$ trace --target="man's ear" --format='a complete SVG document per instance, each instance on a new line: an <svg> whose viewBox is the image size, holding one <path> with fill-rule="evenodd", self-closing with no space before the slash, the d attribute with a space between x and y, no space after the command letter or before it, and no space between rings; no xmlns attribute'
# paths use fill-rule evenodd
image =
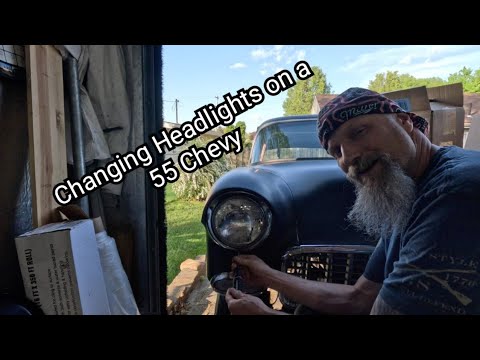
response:
<svg viewBox="0 0 480 360"><path fill-rule="evenodd" d="M408 114L402 113L397 113L397 120L398 120L400 125L406 130L408 134L411 134L414 128L413 122L412 121Z"/></svg>

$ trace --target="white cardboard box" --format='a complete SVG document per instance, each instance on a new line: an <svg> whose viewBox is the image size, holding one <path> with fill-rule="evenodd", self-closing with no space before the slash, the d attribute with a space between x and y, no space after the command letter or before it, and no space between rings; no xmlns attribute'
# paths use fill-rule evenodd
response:
<svg viewBox="0 0 480 360"><path fill-rule="evenodd" d="M40 306L45 314L50 315L109 315L110 311L106 289L92 220L80 220L45 225L18 237L15 240L26 296Z"/></svg>

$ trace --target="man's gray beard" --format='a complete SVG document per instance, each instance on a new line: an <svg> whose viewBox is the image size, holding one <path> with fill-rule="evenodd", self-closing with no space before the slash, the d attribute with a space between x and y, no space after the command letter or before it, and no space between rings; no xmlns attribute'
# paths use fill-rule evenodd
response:
<svg viewBox="0 0 480 360"><path fill-rule="evenodd" d="M368 185L362 185L356 180L354 171L350 171L348 178L355 186L356 200L352 208L348 214L348 218L355 227L377 240L383 237L390 237L395 227L400 233L404 230L408 222L411 213L411 209L415 196L416 190L414 180L405 174L399 164L393 161L387 156L383 155L379 160L383 169L381 176L374 179L369 179Z"/></svg>

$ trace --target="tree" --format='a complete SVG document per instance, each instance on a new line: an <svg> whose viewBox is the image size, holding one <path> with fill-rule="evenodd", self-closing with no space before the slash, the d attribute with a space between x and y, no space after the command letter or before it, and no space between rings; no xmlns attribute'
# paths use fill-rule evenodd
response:
<svg viewBox="0 0 480 360"><path fill-rule="evenodd" d="M470 68L464 67L461 70L448 76L447 80L444 80L439 77L421 78L416 78L409 74L398 74L398 71L388 71L385 73L377 73L374 79L369 82L368 88L381 93L391 91L421 86L431 87L462 82L464 91L470 93L480 93L480 69L474 71Z"/></svg>
<svg viewBox="0 0 480 360"><path fill-rule="evenodd" d="M448 82L453 83L462 82L464 91L472 93L476 93L480 92L480 68L474 72L469 68L464 67L459 71L452 74L448 77Z"/></svg>
<svg viewBox="0 0 480 360"><path fill-rule="evenodd" d="M249 136L247 136L246 129L246 125L244 121L237 121L237 122L224 128L224 133L226 133L232 131L237 128L240 128L241 134L242 143L244 148L251 146L251 141Z"/></svg>
<svg viewBox="0 0 480 360"><path fill-rule="evenodd" d="M209 164L202 167L190 173L184 172L181 168L179 179L172 184L172 188L177 198L188 199L194 199L200 201L204 201L208 195L213 184L224 174L230 169L226 158L222 156ZM194 145L198 148L205 148L208 140L205 136L201 136L188 142L187 147ZM191 166L191 162L187 159L187 163Z"/></svg>
<svg viewBox="0 0 480 360"><path fill-rule="evenodd" d="M374 80L370 80L368 88L380 93L404 89L415 87L423 86L430 87L443 85L447 83L446 81L438 77L424 78L416 78L409 74L399 74L398 71L388 71L385 73L380 73L376 74Z"/></svg>
<svg viewBox="0 0 480 360"><path fill-rule="evenodd" d="M331 94L331 85L327 81L326 75L318 66L313 66L311 69L314 74L315 75L305 80L297 79L297 83L288 90L286 99L283 104L284 115L298 115L310 113L314 96L318 94Z"/></svg>
<svg viewBox="0 0 480 360"><path fill-rule="evenodd" d="M432 78L417 79L417 84L414 86L421 86L425 85L427 87L432 87L444 85L448 84L448 82L438 77L430 77Z"/></svg>
<svg viewBox="0 0 480 360"><path fill-rule="evenodd" d="M385 77L386 77L385 73L377 73L374 79L370 81L368 87L369 89L380 93L385 92L386 85L386 81Z"/></svg>
<svg viewBox="0 0 480 360"><path fill-rule="evenodd" d="M241 137L243 148L242 152L238 154L231 153L226 155L227 163L229 168L233 168L245 165L248 161L248 157L249 157L252 144L252 140L250 136L246 131L246 126L245 122L241 121L237 121L237 122L224 128L224 133L230 132L237 128L240 128Z"/></svg>

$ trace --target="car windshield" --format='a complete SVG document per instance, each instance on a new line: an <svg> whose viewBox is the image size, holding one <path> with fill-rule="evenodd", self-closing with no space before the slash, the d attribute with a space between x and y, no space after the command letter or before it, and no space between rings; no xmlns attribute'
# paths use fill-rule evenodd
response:
<svg viewBox="0 0 480 360"><path fill-rule="evenodd" d="M271 124L259 130L256 136L251 158L251 163L285 160L313 159L332 158L321 146L317 134L316 121L308 120L298 120L300 121L281 122Z"/></svg>

